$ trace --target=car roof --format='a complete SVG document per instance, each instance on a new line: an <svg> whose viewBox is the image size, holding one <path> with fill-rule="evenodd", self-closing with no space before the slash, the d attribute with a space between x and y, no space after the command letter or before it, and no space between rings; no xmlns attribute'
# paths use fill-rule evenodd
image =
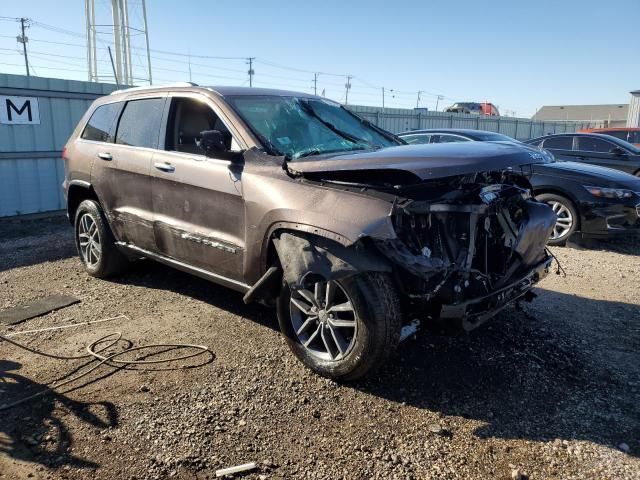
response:
<svg viewBox="0 0 640 480"><path fill-rule="evenodd" d="M566 136L586 136L591 137L602 138L606 140L610 140L612 138L616 138L609 135L604 134L600 133L582 132L565 132L563 133L551 134L538 137L536 138L538 139L555 137Z"/></svg>
<svg viewBox="0 0 640 480"><path fill-rule="evenodd" d="M549 138L560 137L565 137L569 136L574 137L588 137L599 138L605 140L609 142L614 143L629 150L639 150L634 145L629 143L614 136L608 135L604 133L597 133L575 132L565 132L567 133L552 134L538 137L527 140L523 143L531 143Z"/></svg>
<svg viewBox="0 0 640 480"><path fill-rule="evenodd" d="M188 91L203 90L213 92L222 97L229 96L258 96L262 95L271 96L291 96L309 98L321 98L311 94L286 90L248 87L228 86L203 86L190 82L179 82L165 85L156 85L126 88L114 91L109 95L114 96L124 95L141 92L152 92L173 91L190 90Z"/></svg>
<svg viewBox="0 0 640 480"><path fill-rule="evenodd" d="M432 129L423 129L407 131L398 134L398 136L414 134L435 133L447 133L465 135L475 136L479 133L497 133L497 132L469 129L442 128L434 128Z"/></svg>
<svg viewBox="0 0 640 480"><path fill-rule="evenodd" d="M640 127L604 127L602 128L592 128L582 129L578 131L581 133L599 132L616 131L640 131Z"/></svg>
<svg viewBox="0 0 640 480"><path fill-rule="evenodd" d="M314 95L306 93L286 90L263 88L228 86L213 86L209 87L205 87L212 90L222 96L285 96L308 97L315 97Z"/></svg>

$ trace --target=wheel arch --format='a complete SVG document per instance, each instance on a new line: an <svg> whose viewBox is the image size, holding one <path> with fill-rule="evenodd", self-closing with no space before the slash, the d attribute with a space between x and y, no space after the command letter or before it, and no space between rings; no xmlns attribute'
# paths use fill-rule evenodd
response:
<svg viewBox="0 0 640 480"><path fill-rule="evenodd" d="M73 224L75 220L75 214L79 205L82 201L90 199L100 203L98 196L90 183L78 180L74 180L70 182L67 193L67 214L70 222Z"/></svg>
<svg viewBox="0 0 640 480"><path fill-rule="evenodd" d="M283 233L304 233L313 236L333 241L345 247L353 244L350 240L344 236L323 228L300 223L281 221L273 224L267 231L262 242L260 258L260 275L264 274L273 264L277 261L278 257L273 239L278 237Z"/></svg>
<svg viewBox="0 0 640 480"><path fill-rule="evenodd" d="M579 207L579 203L573 194L567 191L557 187L547 186L543 187L534 189L534 194L536 198L540 195L544 194L548 194L555 195L565 198L570 201L572 205L575 209L577 213L577 219L578 223L576 227L576 231L579 231L583 222L582 211Z"/></svg>

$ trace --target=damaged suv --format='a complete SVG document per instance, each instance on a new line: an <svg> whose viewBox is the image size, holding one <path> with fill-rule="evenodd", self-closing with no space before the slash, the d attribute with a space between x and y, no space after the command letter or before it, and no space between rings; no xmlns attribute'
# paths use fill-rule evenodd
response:
<svg viewBox="0 0 640 480"><path fill-rule="evenodd" d="M204 88L189 83L167 87L127 89L96 100L80 122L64 150L66 198L80 257L88 273L101 278L120 272L132 259L147 257L245 293L244 300L276 305L279 324L292 350L303 363L321 375L344 380L359 378L381 364L399 343L403 329L417 320L472 330L512 301L533 299L531 287L548 273L552 261L544 246L556 222L553 210L531 198L530 165L541 160L537 151L523 146L469 142L449 145L409 145L334 102L302 93L234 87Z"/></svg>

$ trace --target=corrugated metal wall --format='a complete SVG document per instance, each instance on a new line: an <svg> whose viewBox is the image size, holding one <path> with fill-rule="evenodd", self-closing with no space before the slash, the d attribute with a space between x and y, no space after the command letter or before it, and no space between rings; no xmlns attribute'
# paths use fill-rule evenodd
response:
<svg viewBox="0 0 640 480"><path fill-rule="evenodd" d="M411 130L433 128L458 128L488 130L505 134L519 140L523 140L551 133L558 133L571 132L591 126L600 126L589 122L535 121L523 118L503 117L490 117L468 114L417 111L409 109L383 108L353 105L348 105L349 109L379 126L394 133L398 133Z"/></svg>
<svg viewBox="0 0 640 480"><path fill-rule="evenodd" d="M64 209L64 201L61 185L64 177L61 150L78 121L95 98L109 93L115 89L115 85L67 80L4 74L0 74L0 95L30 97L37 98L40 120L39 125L0 124L0 217Z"/></svg>

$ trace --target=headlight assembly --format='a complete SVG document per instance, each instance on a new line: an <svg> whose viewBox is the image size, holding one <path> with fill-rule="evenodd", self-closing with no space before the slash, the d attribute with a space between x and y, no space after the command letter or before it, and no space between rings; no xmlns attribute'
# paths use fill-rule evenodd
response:
<svg viewBox="0 0 640 480"><path fill-rule="evenodd" d="M625 189L605 188L598 187L592 186L584 186L592 195L599 198L622 199L626 199L634 197L635 193L633 191Z"/></svg>

